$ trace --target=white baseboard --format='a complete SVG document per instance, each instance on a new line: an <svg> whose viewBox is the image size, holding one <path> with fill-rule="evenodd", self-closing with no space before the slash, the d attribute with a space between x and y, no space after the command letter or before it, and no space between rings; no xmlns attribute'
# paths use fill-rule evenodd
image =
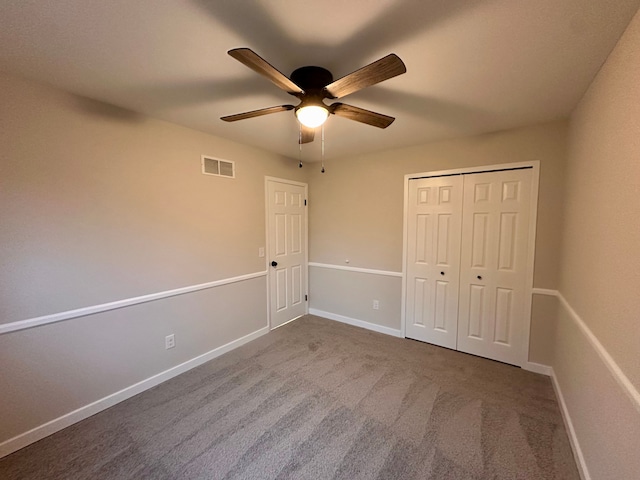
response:
<svg viewBox="0 0 640 480"><path fill-rule="evenodd" d="M534 362L528 362L522 366L523 369L529 371L536 373L542 374L548 376L552 376L552 367Z"/></svg>
<svg viewBox="0 0 640 480"><path fill-rule="evenodd" d="M558 401L565 426L580 476L582 480L591 480L586 464L570 415L557 378L553 370L550 366L552 383Z"/></svg>
<svg viewBox="0 0 640 480"><path fill-rule="evenodd" d="M396 337L403 338L401 330L375 324L361 320L341 315L323 311L312 308L309 308L309 314L326 318L332 320L355 326Z"/></svg>
<svg viewBox="0 0 640 480"><path fill-rule="evenodd" d="M28 445L37 441L123 401L202 364L243 345L269 332L270 327L266 326L245 336L228 343L155 375L64 415L0 443L0 458L10 454Z"/></svg>
<svg viewBox="0 0 640 480"><path fill-rule="evenodd" d="M281 324L271 328L271 330L274 330L278 328L282 327L299 319L303 317L306 313L305 314L295 317Z"/></svg>

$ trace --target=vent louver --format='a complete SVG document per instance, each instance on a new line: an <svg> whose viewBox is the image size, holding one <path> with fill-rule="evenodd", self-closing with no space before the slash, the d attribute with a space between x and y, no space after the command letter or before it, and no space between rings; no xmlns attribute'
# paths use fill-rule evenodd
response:
<svg viewBox="0 0 640 480"><path fill-rule="evenodd" d="M231 178L235 178L235 165L233 161L223 160L202 155L201 160L202 158L202 173L207 175L211 175L224 177Z"/></svg>

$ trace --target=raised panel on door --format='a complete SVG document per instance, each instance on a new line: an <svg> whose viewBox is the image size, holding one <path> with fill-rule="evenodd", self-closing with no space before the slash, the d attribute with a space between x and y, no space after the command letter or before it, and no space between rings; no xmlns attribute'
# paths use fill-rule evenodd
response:
<svg viewBox="0 0 640 480"><path fill-rule="evenodd" d="M268 203L267 208L269 247L269 312L271 329L279 326L306 313L306 207L304 202L306 189L303 185L272 180L267 180L267 195Z"/></svg>
<svg viewBox="0 0 640 480"><path fill-rule="evenodd" d="M287 215L284 213L276 213L274 216L274 221L275 225L273 238L274 250L274 257L279 257L287 255Z"/></svg>
<svg viewBox="0 0 640 480"><path fill-rule="evenodd" d="M275 308L276 312L280 312L287 309L288 305L288 293L287 268L276 268L275 273L275 299L276 297Z"/></svg>
<svg viewBox="0 0 640 480"><path fill-rule="evenodd" d="M457 345L458 350L513 364L519 364L522 358L525 320L525 297L530 207L531 169L521 169L464 175L464 184L460 278L459 321Z"/></svg>
<svg viewBox="0 0 640 480"><path fill-rule="evenodd" d="M457 309L462 197L462 178L457 176L410 180L407 217L408 224L407 251L407 287L405 336L411 338L455 349L457 330Z"/></svg>
<svg viewBox="0 0 640 480"><path fill-rule="evenodd" d="M303 279L302 268L300 265L296 265L291 268L291 305L294 306L302 303L303 299L303 286L302 281Z"/></svg>

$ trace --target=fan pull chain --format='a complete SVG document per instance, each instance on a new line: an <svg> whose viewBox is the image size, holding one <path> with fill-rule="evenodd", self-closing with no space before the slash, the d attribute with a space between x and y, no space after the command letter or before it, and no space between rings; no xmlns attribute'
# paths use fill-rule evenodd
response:
<svg viewBox="0 0 640 480"><path fill-rule="evenodd" d="M302 160L302 132L301 125L302 124L298 123L299 127L299 168L302 168L303 165Z"/></svg>
<svg viewBox="0 0 640 480"><path fill-rule="evenodd" d="M325 155L325 134L324 123L321 128L321 158L322 164L321 173L325 173L324 161Z"/></svg>

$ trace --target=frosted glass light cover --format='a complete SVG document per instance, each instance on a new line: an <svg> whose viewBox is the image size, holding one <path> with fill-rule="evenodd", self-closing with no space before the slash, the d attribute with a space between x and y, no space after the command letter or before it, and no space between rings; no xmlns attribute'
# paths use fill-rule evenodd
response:
<svg viewBox="0 0 640 480"><path fill-rule="evenodd" d="M312 105L310 106L306 106L301 108L296 111L296 115L300 123L309 128L315 128L321 125L325 122L328 117L329 113L327 109L319 106Z"/></svg>

